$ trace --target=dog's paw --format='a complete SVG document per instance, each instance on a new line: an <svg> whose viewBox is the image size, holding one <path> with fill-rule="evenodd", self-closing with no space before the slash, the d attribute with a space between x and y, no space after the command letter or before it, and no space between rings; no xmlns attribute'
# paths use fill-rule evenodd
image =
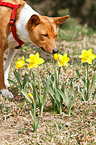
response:
<svg viewBox="0 0 96 145"><path fill-rule="evenodd" d="M0 90L3 96L6 97L10 98L14 98L13 94L11 92L10 93L8 89L2 89L4 90Z"/></svg>

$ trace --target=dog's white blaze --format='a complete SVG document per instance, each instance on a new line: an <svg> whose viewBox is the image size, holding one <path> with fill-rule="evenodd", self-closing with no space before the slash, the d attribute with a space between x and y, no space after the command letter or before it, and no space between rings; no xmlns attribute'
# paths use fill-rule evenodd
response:
<svg viewBox="0 0 96 145"><path fill-rule="evenodd" d="M37 14L38 16L38 13L31 8L28 4L25 4L21 11L19 15L19 18L16 24L16 26L17 34L20 39L21 40L25 42L31 42L30 37L29 39L29 34L26 28L26 25L28 21L33 14ZM16 41L15 40L12 34L12 32L11 32L8 37L8 47L13 48L17 46L18 46L18 42Z"/></svg>

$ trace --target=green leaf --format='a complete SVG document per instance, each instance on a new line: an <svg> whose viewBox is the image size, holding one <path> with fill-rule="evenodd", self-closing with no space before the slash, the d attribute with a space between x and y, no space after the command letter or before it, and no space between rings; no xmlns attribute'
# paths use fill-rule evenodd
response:
<svg viewBox="0 0 96 145"><path fill-rule="evenodd" d="M57 92L56 92L56 88L54 88L54 91L49 87L48 91L49 90L49 92L52 102L54 104L54 101L56 102L57 105L59 105L60 102L60 99L58 101ZM55 100L53 101L53 100Z"/></svg>
<svg viewBox="0 0 96 145"><path fill-rule="evenodd" d="M29 78L31 78L32 69L30 69L29 74Z"/></svg>
<svg viewBox="0 0 96 145"><path fill-rule="evenodd" d="M93 90L95 81L96 73L96 71L95 71L92 78L92 82L90 88L89 96L90 96Z"/></svg>
<svg viewBox="0 0 96 145"><path fill-rule="evenodd" d="M66 98L67 104L69 100L68 96L68 93L66 87L67 86L64 86L64 90L65 94L64 92Z"/></svg>
<svg viewBox="0 0 96 145"><path fill-rule="evenodd" d="M39 93L40 99L41 97L41 89L40 80L39 67L37 68L38 74L38 81Z"/></svg>
<svg viewBox="0 0 96 145"><path fill-rule="evenodd" d="M58 74L58 79L59 81L60 70L61 72L61 67L59 67Z"/></svg>
<svg viewBox="0 0 96 145"><path fill-rule="evenodd" d="M34 113L31 111L30 110L30 114L32 118L34 124L35 126L36 121L36 117Z"/></svg>
<svg viewBox="0 0 96 145"><path fill-rule="evenodd" d="M27 74L25 73L23 81L23 90L27 82Z"/></svg>
<svg viewBox="0 0 96 145"><path fill-rule="evenodd" d="M31 122L26 118L24 117L23 119L29 123Z"/></svg>
<svg viewBox="0 0 96 145"><path fill-rule="evenodd" d="M92 103L96 94L96 87L95 90L93 94L92 101Z"/></svg>
<svg viewBox="0 0 96 145"><path fill-rule="evenodd" d="M87 101L89 98L89 89L90 83L89 79L87 79Z"/></svg>
<svg viewBox="0 0 96 145"><path fill-rule="evenodd" d="M57 75L56 67L54 65L54 75L55 87L58 88L58 84Z"/></svg>
<svg viewBox="0 0 96 145"><path fill-rule="evenodd" d="M86 80L84 75L84 90L86 87Z"/></svg>
<svg viewBox="0 0 96 145"><path fill-rule="evenodd" d="M59 102L60 104L60 94L58 93L58 89L55 88L55 95L54 96L58 104Z"/></svg>
<svg viewBox="0 0 96 145"><path fill-rule="evenodd" d="M40 99L40 97L36 88L34 82L32 83L33 91L33 95L35 103L36 103L37 98L39 97Z"/></svg>
<svg viewBox="0 0 96 145"><path fill-rule="evenodd" d="M48 90L51 96L53 97L54 96L54 92L53 91L49 86Z"/></svg>
<svg viewBox="0 0 96 145"><path fill-rule="evenodd" d="M51 79L53 83L54 82L54 78L52 73L48 70L47 71L49 75L50 77L51 75Z"/></svg>
<svg viewBox="0 0 96 145"><path fill-rule="evenodd" d="M70 88L70 96L72 99L73 91L73 86L72 81L71 79Z"/></svg>
<svg viewBox="0 0 96 145"><path fill-rule="evenodd" d="M31 79L27 77L28 84L31 86L32 89L32 80L29 80Z"/></svg>
<svg viewBox="0 0 96 145"><path fill-rule="evenodd" d="M76 70L76 73L79 79L79 80L83 87L84 87L84 84L82 80L78 70Z"/></svg>
<svg viewBox="0 0 96 145"><path fill-rule="evenodd" d="M73 81L73 84L78 87L78 84L77 83Z"/></svg>
<svg viewBox="0 0 96 145"><path fill-rule="evenodd" d="M37 130L40 119L40 116L36 124L36 132Z"/></svg>
<svg viewBox="0 0 96 145"><path fill-rule="evenodd" d="M65 92L66 87L65 89L66 83L66 81L65 83L62 75L62 80L63 82L61 88L61 90L64 94Z"/></svg>
<svg viewBox="0 0 96 145"><path fill-rule="evenodd" d="M68 97L68 105L69 107L67 108L71 108L71 103L73 92L73 86L72 81L71 79L70 88L70 96L69 94L70 100Z"/></svg>
<svg viewBox="0 0 96 145"><path fill-rule="evenodd" d="M28 94L24 89L20 89L21 92L30 103L33 103Z"/></svg>
<svg viewBox="0 0 96 145"><path fill-rule="evenodd" d="M58 89L58 92L61 96L66 104L67 107L67 101L65 95L62 91Z"/></svg>
<svg viewBox="0 0 96 145"><path fill-rule="evenodd" d="M72 106L73 105L77 95L78 91L78 87L76 87L75 93L72 101L71 108Z"/></svg>
<svg viewBox="0 0 96 145"><path fill-rule="evenodd" d="M43 107L44 106L47 95L49 86L50 81L51 77L50 75L46 83L46 87L45 85L44 89L43 97L42 102Z"/></svg>
<svg viewBox="0 0 96 145"><path fill-rule="evenodd" d="M66 81L64 84L64 80L61 88L61 90L64 94L67 100L68 96L68 93L66 89Z"/></svg>
<svg viewBox="0 0 96 145"><path fill-rule="evenodd" d="M33 69L30 70L32 70L32 74L34 85L35 83L35 79Z"/></svg>
<svg viewBox="0 0 96 145"><path fill-rule="evenodd" d="M85 102L85 96L84 98L83 92L80 86L79 88L80 92L83 99Z"/></svg>
<svg viewBox="0 0 96 145"><path fill-rule="evenodd" d="M32 118L33 122L34 125L32 125L34 132L36 132L38 127L38 122L39 124L40 116L37 122L36 124L36 117L33 111L32 113L30 110L30 114Z"/></svg>
<svg viewBox="0 0 96 145"><path fill-rule="evenodd" d="M15 70L14 73L15 77L17 81L20 86L20 88L22 88L21 81L22 81L18 72Z"/></svg>
<svg viewBox="0 0 96 145"><path fill-rule="evenodd" d="M17 84L17 83L12 80L8 79L8 81L9 81L19 88L20 90L20 88Z"/></svg>
<svg viewBox="0 0 96 145"><path fill-rule="evenodd" d="M49 85L51 77L50 75L49 77L44 88L43 96L42 100L42 104L40 101L40 105L41 115L42 117L43 112L42 114L44 107L47 96Z"/></svg>

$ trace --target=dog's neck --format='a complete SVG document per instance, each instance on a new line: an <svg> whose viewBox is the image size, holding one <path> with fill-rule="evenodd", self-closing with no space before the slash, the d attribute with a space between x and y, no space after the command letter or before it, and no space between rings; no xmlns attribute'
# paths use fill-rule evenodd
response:
<svg viewBox="0 0 96 145"><path fill-rule="evenodd" d="M28 21L33 14L39 14L33 10L29 5L25 4L20 13L19 18L16 24L17 32L18 35L22 41L27 42L31 41L29 37L28 30L26 29L26 25Z"/></svg>
<svg viewBox="0 0 96 145"><path fill-rule="evenodd" d="M16 34L18 35L19 39L23 41L24 42L31 42L28 31L26 27L26 25L28 21L33 14L37 14L38 16L38 13L31 8L28 4L25 4L23 8L22 8L20 13L19 16L19 17L16 23L16 31L17 29ZM12 33L10 33L8 37L8 43L9 47L16 47L14 46L18 44L13 37Z"/></svg>

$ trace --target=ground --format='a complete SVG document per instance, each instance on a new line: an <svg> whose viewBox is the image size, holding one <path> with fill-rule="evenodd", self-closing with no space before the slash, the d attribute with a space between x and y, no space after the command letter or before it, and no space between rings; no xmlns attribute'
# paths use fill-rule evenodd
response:
<svg viewBox="0 0 96 145"><path fill-rule="evenodd" d="M0 145L32 145L30 144L39 145L43 144L54 145L91 145L96 145L96 94L93 103L90 101L84 102L79 94L72 108L70 116L69 115L65 103L63 103L63 112L61 115L53 111L52 105L48 96L44 110L44 114L39 123L38 129L36 133L34 133L31 125L25 121L25 117L31 121L30 114L29 115L30 106L29 102L23 97L17 87L12 84L9 89L13 94L15 98L9 98L3 97L0 93ZM82 72L85 68L80 61L77 56L81 54L82 49L87 49L91 48L96 55L96 33L92 29L87 27L87 25L82 26L74 22L73 22L71 26L67 28L65 27L60 28L57 42L59 47L59 52L63 55L66 51L71 59L70 63L69 63L68 67L65 67L65 71L63 72L65 80L69 81L69 78L75 78L76 74L75 69L79 69L82 75ZM30 44L25 44L18 52L12 63L11 67L10 72L9 78L14 80L14 75L13 73L15 69L17 59L23 57L28 58L30 53L35 53L39 51L41 57L43 57L45 61L44 65L40 66L40 74L46 76L47 74L45 73L48 68L52 69L52 56L46 54L34 46ZM93 73L96 68L96 59L90 67L90 79ZM24 69L20 70L22 77L24 76L24 72L29 73ZM37 118L38 120L39 114L37 109ZM71 21L74 21L73 18ZM33 70L36 71L36 69ZM6 58L6 53L5 56Z"/></svg>

